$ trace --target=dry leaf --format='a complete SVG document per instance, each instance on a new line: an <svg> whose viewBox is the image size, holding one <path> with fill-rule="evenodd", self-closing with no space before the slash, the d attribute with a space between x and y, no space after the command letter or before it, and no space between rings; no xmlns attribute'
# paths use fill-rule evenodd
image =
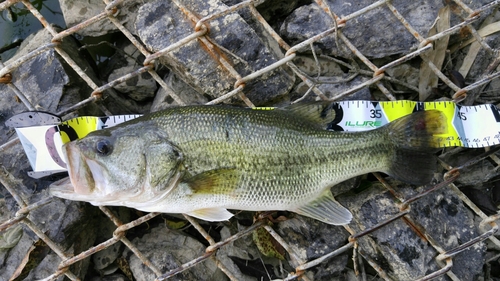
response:
<svg viewBox="0 0 500 281"><path fill-rule="evenodd" d="M472 66L481 48L481 43L477 42L475 38L472 38L468 40L455 45L450 49L451 54L452 53L472 43L462 64L459 70L463 77L466 77ZM490 22L495 19L493 16L488 16L482 24L478 32L479 35L484 38L485 37L500 31L500 22Z"/></svg>
<svg viewBox="0 0 500 281"><path fill-rule="evenodd" d="M500 31L500 21L498 21L487 25L483 27L478 30L477 31L480 36L484 38L485 37L493 34ZM476 40L474 37L464 42L459 42L461 43L456 44L450 48L450 52L452 53L460 49L465 47L474 42L476 42Z"/></svg>
<svg viewBox="0 0 500 281"><path fill-rule="evenodd" d="M420 101L424 101L432 92L432 88L437 87L439 78L432 70L428 64L428 61L432 63L440 70L441 70L445 57L449 39L449 36L445 36L439 39L438 39L433 42L433 50L421 55L423 61L420 69L419 82L419 97ZM449 28L450 28L450 11L449 6L445 6L439 11L437 20L429 32L429 36L432 36Z"/></svg>

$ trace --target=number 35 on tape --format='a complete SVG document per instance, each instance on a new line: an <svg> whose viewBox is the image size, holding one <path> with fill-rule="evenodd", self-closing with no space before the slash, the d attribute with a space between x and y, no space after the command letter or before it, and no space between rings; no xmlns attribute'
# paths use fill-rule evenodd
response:
<svg viewBox="0 0 500 281"><path fill-rule="evenodd" d="M461 106L448 101L435 102L394 101L384 102L359 101L332 102L332 108L335 112L335 119L329 123L326 129L340 131L361 131L375 129L399 118L417 111L428 110L439 110L446 115L449 129L447 133L440 136L439 143L444 147L460 146L473 148L493 146L500 143L500 110L495 106L490 104L471 106ZM40 112L27 112L12 117L6 122L7 126L14 127L24 148L34 172L29 172L32 177L41 177L66 170L65 160L62 153L62 145L70 141L85 137L90 132L112 126L135 118L141 115L123 115L104 117L78 117L62 122L58 117L51 114ZM272 110L275 108L256 108L263 110Z"/></svg>
<svg viewBox="0 0 500 281"><path fill-rule="evenodd" d="M473 148L493 146L500 143L500 110L494 105L488 104L472 106L461 106L449 101L434 102L395 101L388 102L351 101L339 102L340 114L344 114L337 124L345 131L359 131L378 127L384 125L401 117L417 111L428 110L438 110L446 114L449 131L441 136L439 143L444 147L460 146Z"/></svg>

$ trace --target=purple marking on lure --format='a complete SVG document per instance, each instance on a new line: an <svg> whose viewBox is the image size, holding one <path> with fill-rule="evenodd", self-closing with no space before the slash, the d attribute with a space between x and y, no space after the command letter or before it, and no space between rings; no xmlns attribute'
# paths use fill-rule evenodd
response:
<svg viewBox="0 0 500 281"><path fill-rule="evenodd" d="M45 143L49 154L55 163L64 168L67 168L66 164L62 159L57 151L54 140L54 134L58 132L57 126L55 126L48 129L45 134Z"/></svg>

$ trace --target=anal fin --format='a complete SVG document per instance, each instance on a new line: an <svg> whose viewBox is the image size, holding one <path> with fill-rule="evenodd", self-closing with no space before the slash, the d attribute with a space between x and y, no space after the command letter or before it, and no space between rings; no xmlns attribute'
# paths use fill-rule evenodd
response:
<svg viewBox="0 0 500 281"><path fill-rule="evenodd" d="M347 224L352 220L352 216L351 212L335 200L329 189L326 189L321 196L305 205L298 208L292 211L304 216L310 217L318 220L328 224L337 225L343 225Z"/></svg>
<svg viewBox="0 0 500 281"><path fill-rule="evenodd" d="M206 208L204 209L200 209L187 213L190 216L198 218L207 221L226 221L230 219L233 215L233 214L226 209L224 208Z"/></svg>

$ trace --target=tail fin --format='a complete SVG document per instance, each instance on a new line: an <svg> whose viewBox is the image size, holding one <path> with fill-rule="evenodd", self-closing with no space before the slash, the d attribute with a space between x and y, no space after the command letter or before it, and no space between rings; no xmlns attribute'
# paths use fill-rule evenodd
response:
<svg viewBox="0 0 500 281"><path fill-rule="evenodd" d="M446 116L442 112L435 110L428 110L414 113L396 120L388 124L387 128L389 138L393 143L395 148L392 156L391 165L389 169L386 173L399 180L416 185L421 185L429 183L432 178L436 168L435 148L439 148L439 134L445 134L448 130Z"/></svg>

